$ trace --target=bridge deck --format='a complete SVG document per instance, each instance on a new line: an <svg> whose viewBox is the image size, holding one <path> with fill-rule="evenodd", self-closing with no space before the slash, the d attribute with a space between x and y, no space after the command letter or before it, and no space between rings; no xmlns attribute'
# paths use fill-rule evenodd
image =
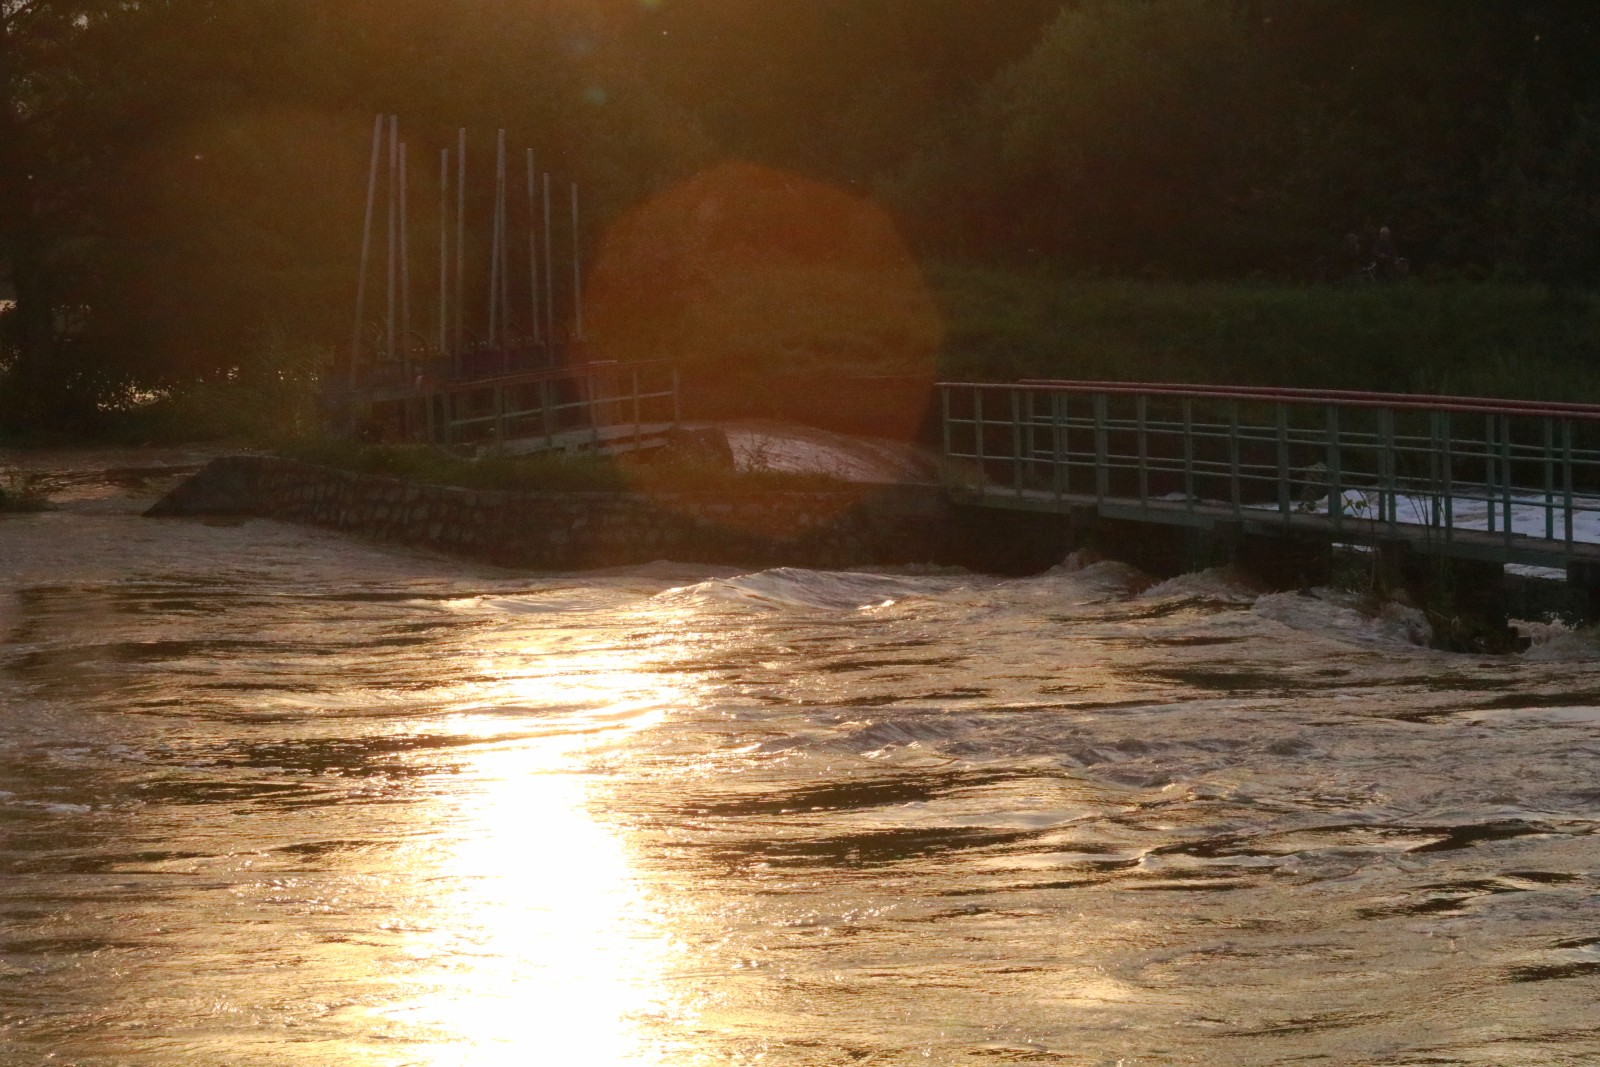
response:
<svg viewBox="0 0 1600 1067"><path fill-rule="evenodd" d="M1242 533L1271 537L1320 537L1340 543L1371 544L1400 541L1425 554L1559 569L1574 559L1600 562L1600 544L1576 541L1571 544L1515 533L1508 539L1504 533L1456 527L1448 532L1419 523L1390 522L1344 516L1337 524L1326 514L1295 512L1286 517L1271 509L1247 507L1236 513L1230 505L1215 503L1188 504L1182 501L1097 498L1090 495L1058 495L1037 489L1018 493L1003 489L978 490L954 488L947 490L954 504L1064 514L1091 512L1103 518L1168 525L1210 528L1234 524Z"/></svg>

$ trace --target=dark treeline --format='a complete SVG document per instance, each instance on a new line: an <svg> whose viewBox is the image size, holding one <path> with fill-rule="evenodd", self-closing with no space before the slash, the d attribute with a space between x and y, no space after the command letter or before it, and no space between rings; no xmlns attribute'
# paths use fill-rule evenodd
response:
<svg viewBox="0 0 1600 1067"><path fill-rule="evenodd" d="M736 157L802 173L878 200L927 259L1045 267L1063 274L1189 279L1333 280L1351 269L1344 236L1388 225L1422 276L1532 280L1570 289L1600 277L1600 6L1582 0L787 0L0 0L0 294L17 302L0 320L0 422L63 424L145 388L223 377L268 380L299 371L300 354L349 335L372 115L398 113L412 144L419 219L425 218L438 156L459 124L473 128L475 161L486 162L495 127L585 188L589 244L626 207L719 161ZM420 239L421 289L431 237Z"/></svg>

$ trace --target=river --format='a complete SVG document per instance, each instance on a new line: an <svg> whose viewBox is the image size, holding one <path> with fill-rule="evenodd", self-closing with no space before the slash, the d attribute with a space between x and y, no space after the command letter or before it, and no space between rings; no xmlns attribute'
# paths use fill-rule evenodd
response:
<svg viewBox="0 0 1600 1067"><path fill-rule="evenodd" d="M1018 581L950 571L744 573L670 564L565 576L503 571L265 521L148 520L138 515L186 454L27 456L59 492L55 511L0 518L0 1062L100 1065L883 1064L1580 1064L1600 1058L1600 661L1592 640L1551 626L1519 657L1460 656L1418 647L1405 614L1374 621L1337 595L1264 594L1224 572L1153 584L1115 561L1065 567Z"/></svg>

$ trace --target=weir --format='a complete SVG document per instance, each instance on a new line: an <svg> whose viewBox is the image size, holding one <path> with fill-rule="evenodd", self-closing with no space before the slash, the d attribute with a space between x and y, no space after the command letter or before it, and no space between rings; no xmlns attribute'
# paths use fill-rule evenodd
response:
<svg viewBox="0 0 1600 1067"><path fill-rule="evenodd" d="M1027 380L1013 384L940 382L944 485L957 506L1062 514L1076 529L1110 531L1134 550L1187 552L1192 557L1244 556L1288 572L1317 573L1333 544L1364 546L1390 571L1415 575L1428 566L1464 590L1497 587L1507 564L1556 570L1591 607L1600 584L1600 406L1457 397L1171 384Z"/></svg>

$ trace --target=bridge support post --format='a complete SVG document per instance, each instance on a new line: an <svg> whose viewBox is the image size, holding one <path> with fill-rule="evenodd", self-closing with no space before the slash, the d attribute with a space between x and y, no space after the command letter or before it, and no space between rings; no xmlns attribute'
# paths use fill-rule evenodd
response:
<svg viewBox="0 0 1600 1067"><path fill-rule="evenodd" d="M1374 579L1380 592L1402 593L1426 613L1441 646L1463 649L1492 649L1509 646L1515 639L1508 626L1508 594L1503 563L1429 555L1419 552L1406 541L1385 541L1376 546Z"/></svg>
<svg viewBox="0 0 1600 1067"><path fill-rule="evenodd" d="M1583 615L1587 621L1600 617L1600 560L1570 560L1566 566L1566 577L1569 599L1574 609Z"/></svg>
<svg viewBox="0 0 1600 1067"><path fill-rule="evenodd" d="M1242 568L1274 589L1303 589L1331 584L1333 575L1333 552L1331 542L1319 537L1270 536L1254 534L1241 536L1235 555L1235 562Z"/></svg>

